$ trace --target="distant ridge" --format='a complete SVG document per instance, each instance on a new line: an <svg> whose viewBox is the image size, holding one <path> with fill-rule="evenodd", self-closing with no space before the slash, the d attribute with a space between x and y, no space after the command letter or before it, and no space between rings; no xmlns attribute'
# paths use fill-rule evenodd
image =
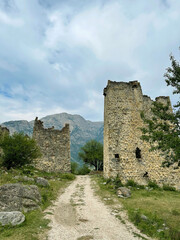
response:
<svg viewBox="0 0 180 240"><path fill-rule="evenodd" d="M85 120L82 116L78 115L73 115L66 113L59 113L61 114L57 114L49 115L45 117L41 118L41 119L44 123L44 125L46 128L54 126L56 130L57 129L61 129L64 127L65 123L69 123L70 124L71 136L71 160L79 163L82 164L78 157L78 153L81 147L82 146L88 141L92 139L95 139L100 142L103 143L103 122L94 122L87 120ZM2 123L1 126L5 126L9 129L11 134L15 132L23 132L31 136L33 131L34 120L29 122L25 120L20 120L16 121L10 121Z"/></svg>

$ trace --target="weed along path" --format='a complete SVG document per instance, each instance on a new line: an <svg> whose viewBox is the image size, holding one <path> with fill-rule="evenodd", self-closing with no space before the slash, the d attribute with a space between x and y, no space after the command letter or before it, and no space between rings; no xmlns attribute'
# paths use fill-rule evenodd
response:
<svg viewBox="0 0 180 240"><path fill-rule="evenodd" d="M142 239L135 235L133 229L130 229L117 218L116 218L111 209L106 206L96 195L95 197L94 191L91 185L91 180L89 176L78 176L74 182L67 188L63 194L59 196L59 197L52 209L47 209L52 211L52 215L48 214L47 218L51 220L50 224L51 228L48 234L48 240L92 240L90 239L99 240L135 240Z"/></svg>

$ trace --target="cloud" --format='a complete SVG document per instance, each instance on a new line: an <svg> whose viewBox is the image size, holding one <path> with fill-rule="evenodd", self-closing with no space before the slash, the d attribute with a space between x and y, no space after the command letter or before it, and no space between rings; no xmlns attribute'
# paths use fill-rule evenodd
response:
<svg viewBox="0 0 180 240"><path fill-rule="evenodd" d="M12 18L8 16L8 15L1 11L0 12L0 22L1 22L8 25L16 27L21 27L23 25L23 21L20 19L16 18Z"/></svg>
<svg viewBox="0 0 180 240"><path fill-rule="evenodd" d="M144 93L154 98L159 95L171 95L171 89L166 87L163 76L166 68L170 65L169 56L171 52L178 58L178 50L180 38L180 2L176 0L153 0L149 2L141 0L134 1L130 0L115 0L109 1L105 0L95 1L81 0L77 1L71 0L43 0L22 1L16 0L0 1L0 47L0 105L1 111L0 122L20 118L29 119L37 114L43 116L63 111L80 114L85 117L92 120L103 120L103 97L102 92L109 79L117 81L129 81L137 79L141 82ZM178 98L173 98L174 103Z"/></svg>

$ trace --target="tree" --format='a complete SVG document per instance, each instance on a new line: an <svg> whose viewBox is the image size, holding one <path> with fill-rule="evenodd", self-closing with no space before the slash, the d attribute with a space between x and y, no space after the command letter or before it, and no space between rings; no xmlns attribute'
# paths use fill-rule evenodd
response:
<svg viewBox="0 0 180 240"><path fill-rule="evenodd" d="M99 170L103 170L103 145L95 140L89 140L82 148L81 146L81 151L79 152L79 156L85 163L89 163L91 165L95 167L96 171Z"/></svg>
<svg viewBox="0 0 180 240"><path fill-rule="evenodd" d="M12 136L6 135L0 141L0 147L1 147L3 151L2 160L2 165L6 167L9 169L13 167L16 168L23 166L23 165L32 163L32 161L38 157L42 156L41 155L39 148L36 143L35 140L22 133L14 133Z"/></svg>
<svg viewBox="0 0 180 240"><path fill-rule="evenodd" d="M170 111L171 106L169 101L166 105L159 102L154 102L153 104L152 111L154 115L151 119L147 119L144 113L140 114L143 120L146 125L147 126L141 129L143 134L142 139L149 142L151 145L151 149L152 151L157 149L162 151L165 156L165 160L162 165L168 167L176 162L179 167L180 165L180 103L179 100L175 106L174 104L174 112ZM175 59L172 55L170 55L171 67L166 68L166 72L164 75L166 83L174 88L173 94L180 94L180 65Z"/></svg>

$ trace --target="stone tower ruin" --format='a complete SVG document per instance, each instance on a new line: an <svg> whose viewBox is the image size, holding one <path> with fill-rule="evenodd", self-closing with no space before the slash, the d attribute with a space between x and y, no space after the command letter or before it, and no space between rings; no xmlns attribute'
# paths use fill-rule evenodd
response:
<svg viewBox="0 0 180 240"><path fill-rule="evenodd" d="M37 118L36 117L34 124L33 133L33 137L36 141L38 145L40 148L42 155L42 157L36 160L36 164L35 164L38 169L43 170L47 172L70 172L71 170L70 155L70 131L69 124L65 124L65 127L61 130L55 130L54 127L46 129L43 126L43 122Z"/></svg>
<svg viewBox="0 0 180 240"><path fill-rule="evenodd" d="M104 175L106 178L119 176L122 182L125 183L131 179L140 184L147 184L148 180L155 181L159 184L169 184L180 188L180 170L176 166L172 166L169 168L163 168L161 165L165 158L157 151L149 152L150 147L149 143L145 142L140 139L142 133L140 129L144 126L143 120L141 118L140 114L143 110L146 114L146 116L152 116L151 108L153 101L149 97L142 94L140 83L138 81L124 82L114 82L109 80L107 86L104 90ZM169 97L159 97L155 100L164 103L170 102Z"/></svg>
<svg viewBox="0 0 180 240"><path fill-rule="evenodd" d="M9 135L9 129L8 129L5 127L0 126L0 138L3 138L6 134ZM0 157L2 155L3 151L0 147Z"/></svg>

